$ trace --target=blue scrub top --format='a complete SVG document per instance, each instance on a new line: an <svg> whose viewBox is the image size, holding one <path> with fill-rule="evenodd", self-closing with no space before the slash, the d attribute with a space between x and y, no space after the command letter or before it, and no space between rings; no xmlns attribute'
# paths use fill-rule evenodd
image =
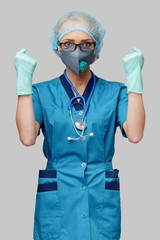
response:
<svg viewBox="0 0 160 240"><path fill-rule="evenodd" d="M93 136L86 137L85 140L81 139L68 141L67 137L77 138L78 136L73 127L68 107L70 99L74 96L71 86L63 75L47 81L38 83L32 85L33 94L32 95L35 119L40 125L44 137L43 148L44 155L47 159L46 169L39 170L38 183L36 198L34 224L34 232L33 236L35 240L115 240L119 240L121 235L121 211L119 170L112 167L112 160L114 153L115 134L118 126L119 126L123 137L127 138L122 126L127 117L128 100L127 87L123 82L109 81L103 79L96 76L96 85L92 96L90 102L86 117L87 128L84 131L84 135L94 132ZM83 114L83 107L75 98L72 110L73 120L81 119ZM87 101L93 85L93 77L90 78L83 95L86 101Z"/></svg>

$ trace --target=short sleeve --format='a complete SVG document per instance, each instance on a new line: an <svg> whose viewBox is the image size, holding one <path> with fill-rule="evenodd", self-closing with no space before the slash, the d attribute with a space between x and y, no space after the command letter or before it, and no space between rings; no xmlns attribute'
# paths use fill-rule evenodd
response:
<svg viewBox="0 0 160 240"><path fill-rule="evenodd" d="M119 126L123 137L127 138L127 136L122 126L124 125L122 124L126 121L127 117L128 103L128 97L127 88L125 84L123 83L121 83L121 85L118 99L117 106L116 122L116 126Z"/></svg>
<svg viewBox="0 0 160 240"><path fill-rule="evenodd" d="M42 127L42 109L39 97L37 88L36 84L33 84L32 87L32 97L33 107L34 111L35 119L40 125L40 128ZM36 136L40 135L40 129L39 130L38 135Z"/></svg>

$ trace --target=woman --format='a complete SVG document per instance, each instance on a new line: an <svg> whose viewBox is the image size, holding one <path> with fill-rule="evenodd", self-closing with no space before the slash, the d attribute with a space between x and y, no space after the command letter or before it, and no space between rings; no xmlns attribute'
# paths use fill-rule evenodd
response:
<svg viewBox="0 0 160 240"><path fill-rule="evenodd" d="M64 73L60 76L48 81L32 84L32 77L37 61L24 54L27 50L23 49L16 54L15 61L15 66L17 73L17 87L18 103L16 115L17 126L21 142L27 146L34 145L41 129L44 136L43 151L47 161L46 170L39 170L38 186L37 190L34 223L34 240L41 240L109 240L119 240L121 235L121 215L119 169L113 169L112 160L114 153L114 142L116 129L119 125L123 136L133 143L138 143L143 136L145 121L145 112L142 99L143 87L141 72L144 61L142 52L134 47L134 52L122 59L127 75L127 88L124 83L105 80L95 75L90 69L90 65L99 58L99 54L102 47L105 30L96 19L83 12L68 12L58 20L53 29L50 38L53 50L66 66Z"/></svg>

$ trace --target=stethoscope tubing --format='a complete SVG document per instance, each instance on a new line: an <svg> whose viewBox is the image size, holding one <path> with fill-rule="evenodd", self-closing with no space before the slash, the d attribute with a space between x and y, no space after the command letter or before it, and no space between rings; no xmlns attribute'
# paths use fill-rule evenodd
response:
<svg viewBox="0 0 160 240"><path fill-rule="evenodd" d="M66 74L66 68L64 71L64 75L66 79L71 86L73 88L77 95L72 98L69 103L69 109L70 111L72 107L72 103L74 99L81 98L83 100L84 108L84 112L82 118L84 121L84 118L88 109L89 103L92 95L95 88L96 83L96 79L94 73L90 70L92 74L94 82L93 85L91 92L88 98L87 103L86 102L83 96L79 95L78 91L77 90L73 85L68 78Z"/></svg>

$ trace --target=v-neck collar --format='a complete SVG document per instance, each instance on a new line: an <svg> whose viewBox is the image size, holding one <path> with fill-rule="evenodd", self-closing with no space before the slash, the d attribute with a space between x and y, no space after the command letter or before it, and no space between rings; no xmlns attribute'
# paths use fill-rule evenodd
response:
<svg viewBox="0 0 160 240"><path fill-rule="evenodd" d="M62 85L64 88L70 99L70 100L75 96L70 84L69 84L64 75L63 73L59 78L60 78ZM84 91L82 96L83 96L86 102L87 102L87 100L89 96L93 86L94 81L93 80L93 76L91 76L90 80L89 80L87 85ZM74 103L73 105L76 111L83 110L83 101L80 97L80 99L79 103L77 99L74 99L73 103ZM95 74L96 80L96 84L98 80L98 78Z"/></svg>

